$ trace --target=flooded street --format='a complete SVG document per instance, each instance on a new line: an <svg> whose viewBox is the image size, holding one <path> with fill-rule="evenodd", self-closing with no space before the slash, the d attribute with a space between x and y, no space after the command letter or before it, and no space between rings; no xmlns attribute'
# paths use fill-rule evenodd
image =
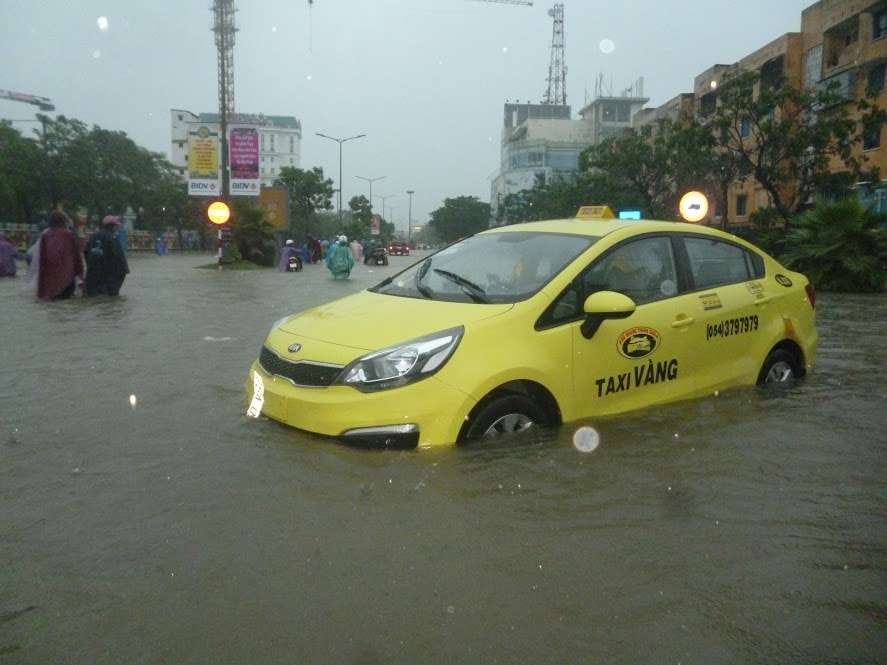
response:
<svg viewBox="0 0 887 665"><path fill-rule="evenodd" d="M272 323L286 314L378 282L417 258L392 257L389 267L356 266L349 282L334 282L324 267L307 265L304 272L198 270L214 256L133 255L121 298L39 303L19 294L23 279L0 281L0 664L323 663L364 665L436 663L884 663L887 647L887 296L819 295L817 309L821 343L815 374L790 391L763 392L750 388L592 423L575 423L517 445L394 452L360 450L245 416L247 371ZM602 442L591 454L576 450L572 433L581 424L594 424Z"/></svg>

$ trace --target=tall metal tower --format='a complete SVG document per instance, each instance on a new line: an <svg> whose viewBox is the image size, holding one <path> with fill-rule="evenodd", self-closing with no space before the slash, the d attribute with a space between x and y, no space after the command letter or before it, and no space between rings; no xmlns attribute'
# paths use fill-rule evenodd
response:
<svg viewBox="0 0 887 665"><path fill-rule="evenodd" d="M214 0L213 8L214 18L213 31L215 35L215 43L217 47L219 104L220 114L224 116L226 120L233 115L235 106L234 99L234 79L233 48L234 48L236 28L234 22L234 15L236 11L233 0Z"/></svg>
<svg viewBox="0 0 887 665"><path fill-rule="evenodd" d="M218 80L221 151L221 193L225 198L229 193L228 152L227 129L229 120L233 118L235 106L234 97L234 71L233 56L236 28L234 22L235 7L234 0L214 0L213 8L214 18L213 30L217 47L218 71Z"/></svg>
<svg viewBox="0 0 887 665"><path fill-rule="evenodd" d="M553 8L548 10L548 15L553 17L553 26L550 63L548 78L548 88L542 103L548 105L566 105L566 68L564 60L565 45L564 40L564 20L563 16L564 8L564 3L556 3Z"/></svg>

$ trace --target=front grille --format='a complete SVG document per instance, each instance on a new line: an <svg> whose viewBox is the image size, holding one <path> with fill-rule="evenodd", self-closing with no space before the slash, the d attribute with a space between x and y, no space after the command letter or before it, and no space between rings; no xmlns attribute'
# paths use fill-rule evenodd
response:
<svg viewBox="0 0 887 665"><path fill-rule="evenodd" d="M258 363L268 374L279 376L288 380L298 386L309 387L325 387L330 385L344 366L338 365L324 364L306 360L298 361L288 361L263 345Z"/></svg>

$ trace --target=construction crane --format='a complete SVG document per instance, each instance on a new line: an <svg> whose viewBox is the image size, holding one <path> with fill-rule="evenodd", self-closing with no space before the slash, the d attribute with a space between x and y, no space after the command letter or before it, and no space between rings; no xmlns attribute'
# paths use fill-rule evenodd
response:
<svg viewBox="0 0 887 665"><path fill-rule="evenodd" d="M528 6L532 6L534 3L526 0L477 0L475 1L489 2L493 2L498 3L519 5Z"/></svg>
<svg viewBox="0 0 887 665"><path fill-rule="evenodd" d="M29 94L5 90L0 90L0 98L8 99L14 101L18 101L35 105L42 111L54 111L55 107L51 100L45 97L41 97Z"/></svg>
<svg viewBox="0 0 887 665"><path fill-rule="evenodd" d="M542 103L546 105L566 105L566 68L564 60L564 3L556 3L553 8L548 10L548 15L553 17L553 26L551 52L548 80L548 87Z"/></svg>

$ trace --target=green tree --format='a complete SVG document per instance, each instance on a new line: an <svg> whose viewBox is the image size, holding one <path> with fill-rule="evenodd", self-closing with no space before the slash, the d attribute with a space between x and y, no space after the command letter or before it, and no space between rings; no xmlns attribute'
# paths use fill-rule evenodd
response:
<svg viewBox="0 0 887 665"><path fill-rule="evenodd" d="M318 235L322 234L316 227L312 229L312 219L318 210L332 210L333 180L324 177L323 168L315 167L309 170L305 170L292 167L282 167L278 177L275 181L274 186L287 188L289 195L289 205L290 213L289 226L291 234L299 238L306 237L311 233Z"/></svg>
<svg viewBox="0 0 887 665"><path fill-rule="evenodd" d="M268 266L273 265L276 254L276 244L275 228L265 220L263 209L249 197L237 196L231 199L231 222L232 240L240 258L261 265Z"/></svg>
<svg viewBox="0 0 887 665"><path fill-rule="evenodd" d="M6 121L0 121L0 178L0 220L16 223L31 223L44 206L45 192L42 180L34 175L41 173L43 157L37 140L24 137Z"/></svg>
<svg viewBox="0 0 887 665"><path fill-rule="evenodd" d="M707 134L692 126L686 128L668 120L643 126L636 132L630 132L620 138L608 138L596 145L589 147L580 154L580 171L589 170L600 178L593 182L602 193L609 192L608 200L633 201L646 218L667 219L678 219L678 204L681 196L688 191L696 189L709 189L712 185L710 160L712 155L712 146Z"/></svg>
<svg viewBox="0 0 887 665"><path fill-rule="evenodd" d="M448 198L444 200L444 205L431 213L429 224L436 236L444 242L450 242L475 233L490 227L491 208L488 203L482 203L476 196L461 196L456 198Z"/></svg>
<svg viewBox="0 0 887 665"><path fill-rule="evenodd" d="M835 202L819 202L815 208L794 219L792 226L786 237L787 250L783 258L786 265L807 275L817 289L828 291L853 292L883 292L887 286L887 214L875 213L868 209L855 197Z"/></svg>
<svg viewBox="0 0 887 665"><path fill-rule="evenodd" d="M854 155L852 146L860 144L864 130L873 126L882 126L887 120L887 111L878 109L872 98L865 97L854 104L859 121L850 113L854 106L836 85L800 90L789 85L784 78L766 80L757 72L744 72L725 79L718 91L718 106L706 120L713 130L717 145L732 157L742 174L753 178L769 195L772 206L786 223L817 193L846 194L849 187L862 180L877 181L877 173L866 170L867 157ZM840 177L834 176L836 163L842 166Z"/></svg>

